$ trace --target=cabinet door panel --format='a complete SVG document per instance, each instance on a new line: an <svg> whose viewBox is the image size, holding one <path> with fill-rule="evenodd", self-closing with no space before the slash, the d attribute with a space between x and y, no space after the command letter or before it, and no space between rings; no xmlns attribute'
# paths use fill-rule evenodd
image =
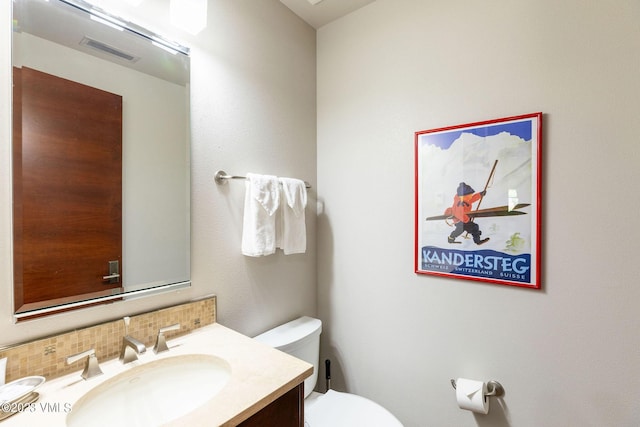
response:
<svg viewBox="0 0 640 427"><path fill-rule="evenodd" d="M247 420L238 425L242 427L304 427L304 383L301 384L294 388L281 397Z"/></svg>

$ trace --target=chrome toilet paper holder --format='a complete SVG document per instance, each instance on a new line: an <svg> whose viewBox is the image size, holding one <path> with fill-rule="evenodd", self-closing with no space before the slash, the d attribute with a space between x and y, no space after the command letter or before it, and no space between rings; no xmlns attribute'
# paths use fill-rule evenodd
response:
<svg viewBox="0 0 640 427"><path fill-rule="evenodd" d="M504 396L505 392L503 387L498 381L492 380L487 382L487 392L484 397L493 396L500 397ZM458 388L457 387L455 379L451 379L451 384L454 389Z"/></svg>

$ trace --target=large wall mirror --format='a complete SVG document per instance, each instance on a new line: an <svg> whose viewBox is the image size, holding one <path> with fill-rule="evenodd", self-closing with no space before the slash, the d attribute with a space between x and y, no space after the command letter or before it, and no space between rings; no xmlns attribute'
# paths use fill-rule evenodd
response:
<svg viewBox="0 0 640 427"><path fill-rule="evenodd" d="M13 30L12 53L13 77L13 262L15 319L22 320L79 307L139 297L190 285L190 160L189 137L189 53L187 49L81 0L13 0Z"/></svg>

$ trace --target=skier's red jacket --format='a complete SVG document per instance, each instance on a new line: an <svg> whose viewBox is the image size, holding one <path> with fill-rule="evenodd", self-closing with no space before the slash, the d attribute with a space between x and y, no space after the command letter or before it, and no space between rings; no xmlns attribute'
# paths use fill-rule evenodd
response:
<svg viewBox="0 0 640 427"><path fill-rule="evenodd" d="M453 205L445 210L445 215L453 216L454 223L457 223L461 221L465 223L469 222L471 218L466 214L472 210L472 204L481 199L482 197L481 193L475 193L462 196L455 195Z"/></svg>

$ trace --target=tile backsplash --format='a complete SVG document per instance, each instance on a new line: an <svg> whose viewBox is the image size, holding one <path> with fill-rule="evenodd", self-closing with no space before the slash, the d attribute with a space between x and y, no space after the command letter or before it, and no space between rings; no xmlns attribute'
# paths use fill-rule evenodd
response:
<svg viewBox="0 0 640 427"><path fill-rule="evenodd" d="M66 366L66 357L94 348L99 362L118 357L121 349L123 335L127 334L142 342L149 348L155 344L158 330L163 327L179 323L181 329L165 333L166 338L184 335L196 329L216 322L216 297L212 296L203 299L129 317L131 322L126 333L123 320L119 319L41 339L1 349L0 358L7 357L6 383L26 376L37 375L50 379L76 371L82 371L84 360Z"/></svg>

